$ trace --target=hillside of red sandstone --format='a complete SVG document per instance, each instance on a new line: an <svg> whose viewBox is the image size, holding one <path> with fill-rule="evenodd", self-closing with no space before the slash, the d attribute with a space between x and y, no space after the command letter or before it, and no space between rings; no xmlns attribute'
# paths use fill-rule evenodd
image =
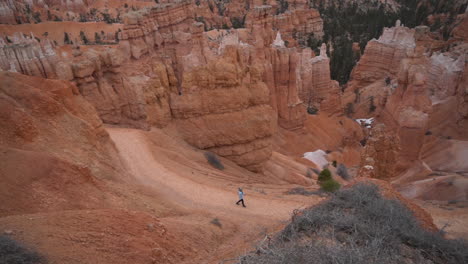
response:
<svg viewBox="0 0 468 264"><path fill-rule="evenodd" d="M309 8L305 1L289 1L289 11L278 14L278 1L229 1L219 6L213 1L125 1L131 7L123 7L122 1L76 1L34 1L34 10L43 15L54 6L54 13L64 15L72 2L75 8L69 21L25 24L24 1L0 1L0 28L0 191L0 228L57 263L216 263L252 249L255 242L282 227L294 209L308 207L322 200L319 196L285 195L290 189L300 186L309 190L318 190L317 177L309 168L321 169L319 165L302 157L304 153L321 149L330 163L335 160L346 165L351 175L360 181L378 178L391 184L377 181L385 193L407 205L428 229L444 228L452 237L468 237L463 220L468 214L468 184L467 180L468 136L467 13L459 16L451 38L447 42L424 26L412 29L399 25L385 29L381 37L370 41L352 73L350 82L342 89L330 76L330 67L325 45L318 54L299 45L298 40L311 34L323 36L323 23L317 10ZM86 14L93 8L104 9L117 8L122 23L78 22L79 14ZM83 45L81 30L94 42L94 32L103 32L112 43L105 45ZM219 171L210 166L203 155L206 150L218 154L226 169ZM246 191L247 209L234 206L239 185ZM356 118L375 118L371 126L358 125ZM243 27L234 30L232 18L243 18ZM63 45L64 32L70 33L73 45ZM336 169L330 165L333 176L345 186L348 182L336 175ZM318 114L307 114L308 105L318 109ZM222 226L210 223L216 217Z"/></svg>

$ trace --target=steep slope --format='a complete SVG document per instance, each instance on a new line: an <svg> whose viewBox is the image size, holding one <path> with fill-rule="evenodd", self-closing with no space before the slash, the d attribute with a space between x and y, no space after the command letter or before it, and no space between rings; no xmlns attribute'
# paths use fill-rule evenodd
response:
<svg viewBox="0 0 468 264"><path fill-rule="evenodd" d="M220 172L209 165L202 152L185 143L175 123L163 131L156 128L149 132L133 129L112 128L104 129L93 107L79 95L75 86L67 82L2 72L0 93L2 126L0 131L1 181L0 230L34 248L52 262L67 263L126 263L130 262L183 263L204 262L213 263L237 254L251 246L251 241L277 228L293 209L320 201L320 197L301 198L294 196L284 196L285 192L298 185L290 185L291 179L266 178L261 175L252 173L223 158L225 170ZM235 206L237 186L242 186L246 192L247 209ZM219 227L211 222L215 217L221 223Z"/></svg>
<svg viewBox="0 0 468 264"><path fill-rule="evenodd" d="M458 224L466 213L464 206L468 198L468 192L464 161L467 157L466 146L467 135L466 118L466 70L466 41L456 36L444 42L438 33L430 32L428 27L420 26L414 29L400 27L385 29L381 38L368 44L365 52L355 69L343 100L348 115L359 118L374 118L361 159L359 174L388 180L406 197L428 201L421 203L440 217L436 221L440 228L451 225L450 231L459 234L465 234L465 230ZM441 216L439 211L444 203L455 211L451 219ZM466 13L459 16L460 22L466 19ZM453 31L459 30L461 23ZM385 43L380 41L385 39L390 40Z"/></svg>

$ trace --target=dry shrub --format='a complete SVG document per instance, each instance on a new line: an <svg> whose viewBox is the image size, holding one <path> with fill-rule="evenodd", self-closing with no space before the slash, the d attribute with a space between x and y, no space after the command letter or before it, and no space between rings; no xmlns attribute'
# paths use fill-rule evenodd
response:
<svg viewBox="0 0 468 264"><path fill-rule="evenodd" d="M210 165L217 169L222 170L224 170L225 167L224 166L216 154L212 152L208 152L208 151L204 153L204 155Z"/></svg>
<svg viewBox="0 0 468 264"><path fill-rule="evenodd" d="M239 262L243 264L290 264L314 263L318 264L341 263L353 264L364 263L374 264L427 263L443 264L448 263L468 263L468 249L466 241L445 239L440 233L433 233L423 229L415 218L412 212L399 201L386 199L381 196L377 186L373 184L359 183L348 189L340 190L326 202L311 208L303 210L295 216L289 224L266 245L261 244L257 247L257 251L239 258Z"/></svg>
<svg viewBox="0 0 468 264"><path fill-rule="evenodd" d="M46 263L45 259L35 252L28 249L23 245L7 236L0 235L0 263L11 264L35 264Z"/></svg>

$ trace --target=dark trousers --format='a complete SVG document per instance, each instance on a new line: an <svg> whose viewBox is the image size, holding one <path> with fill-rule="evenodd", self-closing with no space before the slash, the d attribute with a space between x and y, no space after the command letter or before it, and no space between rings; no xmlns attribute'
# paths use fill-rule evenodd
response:
<svg viewBox="0 0 468 264"><path fill-rule="evenodd" d="M244 201L245 200L241 199L235 204L239 205L240 202L242 202L242 206L245 207Z"/></svg>

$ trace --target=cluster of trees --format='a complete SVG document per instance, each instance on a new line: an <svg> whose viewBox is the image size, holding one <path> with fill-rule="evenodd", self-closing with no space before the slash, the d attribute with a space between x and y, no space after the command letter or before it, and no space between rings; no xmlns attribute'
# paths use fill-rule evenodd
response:
<svg viewBox="0 0 468 264"><path fill-rule="evenodd" d="M244 28L245 26L245 21L246 17L245 15L242 17L231 17L230 19L232 26L232 28L238 29L239 28ZM219 28L219 25L214 25L211 27L209 27L203 16L199 16L201 17L195 17L194 20L198 22L203 23L204 27L204 31L208 31L217 28ZM230 29L230 28L227 23L223 23L221 26L222 29Z"/></svg>
<svg viewBox="0 0 468 264"><path fill-rule="evenodd" d="M321 189L327 192L334 192L340 189L341 185L335 180L333 178L329 169L325 168L320 173L318 177L318 183L321 187Z"/></svg>
<svg viewBox="0 0 468 264"><path fill-rule="evenodd" d="M406 26L410 27L414 27L423 24L427 24L426 19L428 15L433 14L447 14L449 18L452 22L457 14L463 14L466 9L468 4L467 1L459 0L429 0L425 1L415 0L397 0L401 6L399 11L399 15L401 20Z"/></svg>
<svg viewBox="0 0 468 264"><path fill-rule="evenodd" d="M327 43L327 50L329 54L330 44L333 48L333 52L330 54L331 60L331 76L341 84L345 84L349 79L350 74L357 60L356 56L352 49L353 42L358 42L362 51L369 40L373 38L377 38L382 32L383 28L393 25L398 18L397 14L388 11L385 5L379 2L373 2L370 0L368 4L369 8L362 8L357 2L345 3L344 1L330 0L326 6L323 1L319 0L310 0L311 6L318 9L324 21L324 33L323 42ZM311 44L318 45L312 41Z"/></svg>
<svg viewBox="0 0 468 264"><path fill-rule="evenodd" d="M56 15L52 15L50 11L51 10L47 10L47 21L62 21L64 20Z"/></svg>
<svg viewBox="0 0 468 264"><path fill-rule="evenodd" d="M16 20L18 24L22 24L22 22L31 23L31 19L34 23L38 23L42 22L41 16L40 12L33 12L29 4L26 4L24 8L24 12L26 16L25 15L24 21L18 16L17 15Z"/></svg>
<svg viewBox="0 0 468 264"><path fill-rule="evenodd" d="M463 13L466 9L467 5L466 1L452 0L429 0L425 1L415 0L396 0L401 7L396 10L388 6L386 2L371 0L354 1L350 3L338 0L310 0L309 2L311 7L318 9L324 21L324 33L323 42L327 43L328 54L331 46L333 47L333 53L328 55L331 57L331 72L332 78L338 81L342 85L348 81L351 72L358 59L352 49L353 42L358 42L362 53L368 41L381 35L384 27L392 27L398 19L406 26L413 27L423 24L428 24L427 17L431 14L439 14L443 13L448 14L448 18L444 21L436 20L430 29L435 30L440 29L444 37L448 38L454 20L457 14ZM316 43L312 40L308 46L315 48Z"/></svg>
<svg viewBox="0 0 468 264"><path fill-rule="evenodd" d="M238 17L233 17L230 19L232 24L233 28L237 29L238 28L244 28L245 26L245 21L246 17L245 14L242 18Z"/></svg>
<svg viewBox="0 0 468 264"><path fill-rule="evenodd" d="M101 16L103 21L104 21L109 24L116 23L122 23L121 16L120 18L120 13L119 11L116 17L112 17L110 14L103 12L98 11L96 8L92 8L89 12L85 14L81 13L80 15L79 22L97 21L101 20L99 16L100 15ZM137 10L133 7L132 8L133 10Z"/></svg>
<svg viewBox="0 0 468 264"><path fill-rule="evenodd" d="M90 41L87 37L85 33L86 32L80 31L79 36L82 41L84 45L99 44L115 44L112 42L106 41L105 35L105 31L95 32L94 38L94 42ZM73 44L73 40L72 42L71 37L68 32L64 32L64 44ZM119 30L115 32L115 42L118 42L118 34L121 30L119 28Z"/></svg>
<svg viewBox="0 0 468 264"><path fill-rule="evenodd" d="M281 14L287 11L289 6L288 1L284 0L276 0L278 5L278 8L276 12L277 16L279 14Z"/></svg>

